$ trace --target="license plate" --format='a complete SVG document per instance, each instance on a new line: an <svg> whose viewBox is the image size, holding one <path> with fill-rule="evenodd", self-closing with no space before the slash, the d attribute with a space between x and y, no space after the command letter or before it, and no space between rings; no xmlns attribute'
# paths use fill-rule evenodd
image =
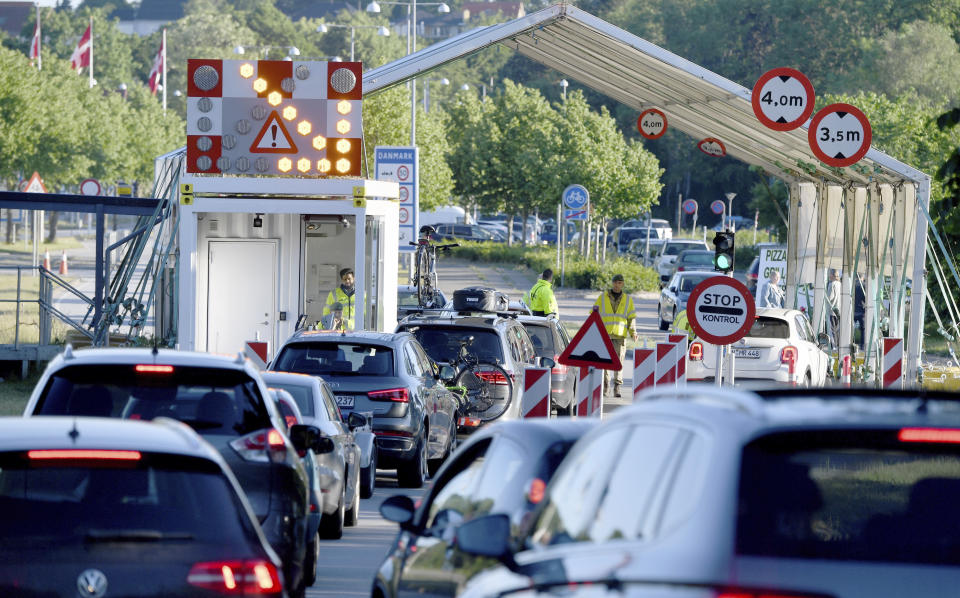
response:
<svg viewBox="0 0 960 598"><path fill-rule="evenodd" d="M335 398L338 406L345 408L354 408L354 397L345 395L336 395Z"/></svg>
<svg viewBox="0 0 960 598"><path fill-rule="evenodd" d="M736 347L733 351L734 356L738 358L756 359L760 359L760 349L737 349Z"/></svg>

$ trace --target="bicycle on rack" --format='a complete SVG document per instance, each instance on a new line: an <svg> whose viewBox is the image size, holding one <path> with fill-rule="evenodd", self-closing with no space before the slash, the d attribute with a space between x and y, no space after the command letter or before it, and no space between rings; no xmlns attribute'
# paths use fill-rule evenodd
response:
<svg viewBox="0 0 960 598"><path fill-rule="evenodd" d="M420 228L418 241L409 244L416 247L414 259L414 285L417 289L418 305L422 308L438 308L443 306L437 304L437 286L438 286L436 269L437 251L448 251L452 248L458 247L459 243L436 245L430 244L431 237L436 231L432 226L424 226Z"/></svg>
<svg viewBox="0 0 960 598"><path fill-rule="evenodd" d="M478 419L482 422L487 422L502 416L509 408L513 399L513 381L509 373L497 363L480 362L476 355L470 353L467 348L474 340L473 335L459 341L460 346L456 359L449 364L458 372L448 387L461 397L460 415Z"/></svg>

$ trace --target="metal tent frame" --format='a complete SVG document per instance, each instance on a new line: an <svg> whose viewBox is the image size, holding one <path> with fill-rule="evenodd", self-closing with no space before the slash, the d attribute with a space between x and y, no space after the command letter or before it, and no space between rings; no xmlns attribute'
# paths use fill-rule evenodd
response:
<svg viewBox="0 0 960 598"><path fill-rule="evenodd" d="M855 166L839 169L822 164L809 150L807 132L810 122L790 132L768 130L755 116L751 104L751 90L566 3L560 3L508 22L469 31L372 70L363 75L364 92L369 95L412 79L493 45L510 48L638 111L654 107L666 112L671 126L697 139L714 136L724 142L728 154L786 181L791 192L790 232L788 244L788 294L795 302L797 284L802 273L813 274L815 305L822 306L827 267L843 267L843 321L852 320L852 281L850 271L858 262L860 239L868 239L865 253L867 309L872 331L877 329L876 303L886 274L893 282L910 279L906 380L917 380L923 329L926 249L930 176L873 148ZM905 284L891 284L889 334L904 333ZM837 234L833 230L840 214L842 210L843 251L829 249ZM850 330L840 336L841 355L851 352ZM867 359L877 366L875 344L867 349ZM824 321L822 307L811 317L815 324ZM887 246L894 247L886 264Z"/></svg>

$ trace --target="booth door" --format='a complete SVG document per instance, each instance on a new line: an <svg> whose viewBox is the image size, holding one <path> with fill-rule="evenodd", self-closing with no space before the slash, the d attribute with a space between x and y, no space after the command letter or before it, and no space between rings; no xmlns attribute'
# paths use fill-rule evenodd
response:
<svg viewBox="0 0 960 598"><path fill-rule="evenodd" d="M272 351L274 346L276 303L278 279L277 272L277 258L278 244L276 240L237 241L209 241L208 257L207 352L234 353L243 350L245 341L261 340L268 342Z"/></svg>

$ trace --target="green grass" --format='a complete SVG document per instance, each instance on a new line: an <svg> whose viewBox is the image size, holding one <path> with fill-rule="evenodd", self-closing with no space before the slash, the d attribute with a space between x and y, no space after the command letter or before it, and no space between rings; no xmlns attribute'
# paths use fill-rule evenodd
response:
<svg viewBox="0 0 960 598"><path fill-rule="evenodd" d="M41 254L47 251L51 253L52 260L59 258L59 253L66 250L81 248L82 244L80 240L71 237L59 239L52 243L40 243L39 250ZM18 254L32 254L33 250L33 243L25 243L21 241L12 243L0 243L0 252Z"/></svg>
<svg viewBox="0 0 960 598"><path fill-rule="evenodd" d="M17 276L13 274L0 274L0 344L14 344L15 338L19 343L30 344L36 344L39 340L39 305L37 301L40 276L30 276L28 271L20 278L20 323L19 334L17 338L17 303L13 300L17 299ZM52 318L51 342L65 338L68 327L58 320Z"/></svg>
<svg viewBox="0 0 960 598"><path fill-rule="evenodd" d="M23 380L12 377L4 379L0 384L0 415L20 415L22 412L33 389L40 377L40 372L34 372L27 378Z"/></svg>

